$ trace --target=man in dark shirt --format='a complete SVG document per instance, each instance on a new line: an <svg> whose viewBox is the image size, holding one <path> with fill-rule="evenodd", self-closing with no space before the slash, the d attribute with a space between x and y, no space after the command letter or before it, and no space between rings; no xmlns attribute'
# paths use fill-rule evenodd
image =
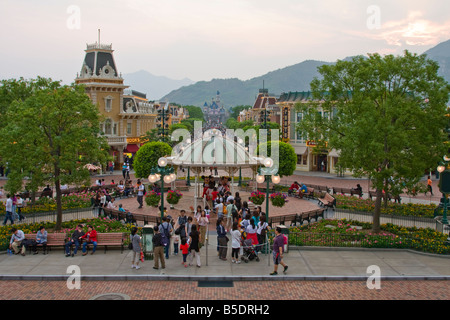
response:
<svg viewBox="0 0 450 320"><path fill-rule="evenodd" d="M273 253L274 271L269 275L277 275L278 265L281 264L284 268L283 272L285 273L289 267L284 263L283 259L284 243L284 236L281 232L281 228L280 227L276 227L275 229L275 233L276 237L274 238L273 249Z"/></svg>
<svg viewBox="0 0 450 320"><path fill-rule="evenodd" d="M75 245L74 252L72 253L72 257L77 254L77 251L81 241L78 239L86 233L83 231L83 227L80 223L80 225L78 225L76 230L73 233L71 237L67 243L65 245L65 249L66 255L64 256L68 257L70 256L70 252L72 244L73 245Z"/></svg>
<svg viewBox="0 0 450 320"><path fill-rule="evenodd" d="M157 225L154 228L154 234L152 240L153 245L154 257L155 264L153 268L157 270L159 269L159 260L161 260L161 265L163 270L165 267L164 250L164 246L162 242L162 236Z"/></svg>

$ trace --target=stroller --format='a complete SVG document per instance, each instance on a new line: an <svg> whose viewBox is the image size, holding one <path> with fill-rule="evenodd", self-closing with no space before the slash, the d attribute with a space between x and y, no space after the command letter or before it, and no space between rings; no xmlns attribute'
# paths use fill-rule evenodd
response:
<svg viewBox="0 0 450 320"><path fill-rule="evenodd" d="M256 251L251 239L243 239L242 242L243 251L243 255L241 256L241 260L242 260L246 263L247 263L251 260L255 260L254 259L259 262L260 259L259 258Z"/></svg>

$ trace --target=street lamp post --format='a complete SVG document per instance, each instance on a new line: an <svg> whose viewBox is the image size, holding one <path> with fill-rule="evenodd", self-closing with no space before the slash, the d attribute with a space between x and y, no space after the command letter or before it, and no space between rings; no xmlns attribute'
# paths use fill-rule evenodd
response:
<svg viewBox="0 0 450 320"><path fill-rule="evenodd" d="M266 221L269 222L269 184L270 182L269 177L271 177L271 180L274 184L278 184L280 182L280 178L278 174L277 175L278 169L279 168L273 168L273 160L270 158L265 158L260 162L265 166L258 169L258 174L256 178L257 183L261 183L266 182Z"/></svg>
<svg viewBox="0 0 450 320"><path fill-rule="evenodd" d="M270 115L270 111L266 109L268 108L266 107L265 109L260 112L261 116L261 121L262 123L261 128L266 129L267 129L267 125L268 119Z"/></svg>
<svg viewBox="0 0 450 320"><path fill-rule="evenodd" d="M173 167L167 167L168 162L167 158L163 157L158 160L158 166L151 169L151 173L148 178L151 183L155 183L161 179L161 203L160 208L161 218L161 222L164 215L164 182L169 183L176 180L176 175Z"/></svg>
<svg viewBox="0 0 450 320"><path fill-rule="evenodd" d="M160 137L160 141L166 142L167 133L169 125L166 123L169 119L170 112L168 110L169 105L167 102L164 107L159 110L158 111L158 116L157 120L161 122L161 123L157 125L159 129L158 130Z"/></svg>

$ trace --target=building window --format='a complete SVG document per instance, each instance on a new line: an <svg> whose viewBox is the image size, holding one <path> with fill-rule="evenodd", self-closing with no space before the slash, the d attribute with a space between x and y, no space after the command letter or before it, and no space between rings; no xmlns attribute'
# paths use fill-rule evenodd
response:
<svg viewBox="0 0 450 320"><path fill-rule="evenodd" d="M111 112L112 108L112 99L110 98L106 98L105 101L105 111L107 112Z"/></svg>
<svg viewBox="0 0 450 320"><path fill-rule="evenodd" d="M306 154L304 155L303 156L303 165L307 166L305 165L307 165L307 161L308 155Z"/></svg>
<svg viewBox="0 0 450 320"><path fill-rule="evenodd" d="M297 164L302 164L302 155L297 155Z"/></svg>
<svg viewBox="0 0 450 320"><path fill-rule="evenodd" d="M114 123L113 128L113 135L117 135L117 123Z"/></svg>
<svg viewBox="0 0 450 320"><path fill-rule="evenodd" d="M127 123L127 134L130 135L132 134L132 123Z"/></svg>
<svg viewBox="0 0 450 320"><path fill-rule="evenodd" d="M107 135L111 135L112 133L112 124L111 119L106 119L104 127L105 129L105 134Z"/></svg>

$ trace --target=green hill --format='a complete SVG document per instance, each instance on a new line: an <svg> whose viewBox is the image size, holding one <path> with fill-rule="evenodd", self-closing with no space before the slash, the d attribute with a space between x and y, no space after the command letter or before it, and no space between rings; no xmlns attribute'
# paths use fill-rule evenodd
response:
<svg viewBox="0 0 450 320"><path fill-rule="evenodd" d="M293 91L306 91L310 90L310 83L314 78L319 76L316 68L325 64L333 64L328 62L308 60L298 64L290 66L267 73L267 74L244 81L235 78L227 79L214 79L210 81L202 81L186 86L180 88L171 92L161 99L184 105L194 105L202 107L205 102L209 102L214 96L217 91L220 91L222 101L226 107L231 107L239 105L253 105L260 88L264 85L268 89L270 94L277 96L284 92ZM440 74L450 83L450 40L441 43L425 52L429 58L438 62L440 66Z"/></svg>

